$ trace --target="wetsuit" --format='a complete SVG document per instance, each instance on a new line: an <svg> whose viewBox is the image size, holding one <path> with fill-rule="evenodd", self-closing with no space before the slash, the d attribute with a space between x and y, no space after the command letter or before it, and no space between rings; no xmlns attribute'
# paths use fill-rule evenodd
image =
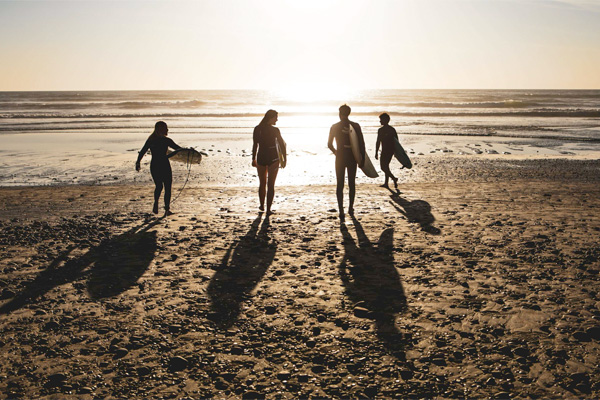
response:
<svg viewBox="0 0 600 400"><path fill-rule="evenodd" d="M148 139L140 152L138 158L138 163L148 150L150 149L152 156L150 167L151 174L155 184L155 201L158 201L163 185L165 189L165 208L169 209L170 204L172 180L172 172L169 160L167 157L167 151L169 147L176 149L181 148L172 139L162 136Z"/></svg>
<svg viewBox="0 0 600 400"><path fill-rule="evenodd" d="M276 138L280 144L283 142L279 129L271 125L265 125L263 126L259 125L255 127L253 135L253 141L255 145L258 144L258 151L256 156L257 164L263 166L268 166L275 162L279 162L279 158L276 146Z"/></svg>
<svg viewBox="0 0 600 400"><path fill-rule="evenodd" d="M349 131L349 127L348 123L352 125L357 134L359 141L359 147L363 160L365 156L365 143L360 125L351 121L340 121L332 126L330 130L330 137L333 136L336 142L336 172L343 172L343 168L348 168L349 174L355 175L357 166L357 162L354 157L350 141Z"/></svg>
<svg viewBox="0 0 600 400"><path fill-rule="evenodd" d="M360 125L346 119L335 124L331 127L328 142L328 146L336 155L335 165L337 182L336 187L336 194L341 220L343 217L343 191L345 176L345 170L348 169L349 205L349 213L352 214L355 195L355 182L357 167L357 162L354 157L352 150L350 139L350 125L352 125L357 134L359 145L359 149L363 159L365 158L365 144ZM334 137L336 142L336 148L334 149L332 144Z"/></svg>
<svg viewBox="0 0 600 400"><path fill-rule="evenodd" d="M384 172L389 170L389 165L394 154L395 146L395 139L399 139L396 131L391 125L386 125L379 128L376 147L376 152L379 147L379 143L381 143L381 149L380 164L381 168Z"/></svg>

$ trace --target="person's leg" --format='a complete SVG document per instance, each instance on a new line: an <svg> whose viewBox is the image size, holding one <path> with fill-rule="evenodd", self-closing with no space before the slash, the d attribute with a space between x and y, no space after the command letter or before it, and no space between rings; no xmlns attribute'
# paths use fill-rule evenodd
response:
<svg viewBox="0 0 600 400"><path fill-rule="evenodd" d="M172 172L170 168L170 166L168 170L169 171L165 171L164 178L164 186L165 192L164 196L165 210L165 214L170 214L171 188L172 190Z"/></svg>
<svg viewBox="0 0 600 400"><path fill-rule="evenodd" d="M259 179L259 201L260 205L259 210L264 212L264 206L266 193L267 175L268 167L261 165L257 165L257 171Z"/></svg>
<svg viewBox="0 0 600 400"><path fill-rule="evenodd" d="M380 157L380 167L383 172L384 172L385 177L384 184L381 186L385 187L388 187L388 177L389 163L387 166L384 160L383 153L382 153Z"/></svg>
<svg viewBox="0 0 600 400"><path fill-rule="evenodd" d="M337 156L335 166L337 182L336 189L336 193L340 217L343 217L344 213L343 204L343 193L345 174L345 166L342 157Z"/></svg>
<svg viewBox="0 0 600 400"><path fill-rule="evenodd" d="M267 212L268 214L272 213L271 207L274 198L275 182L277 177L279 166L279 162L273 162L268 168L267 180L268 184L267 197Z"/></svg>
<svg viewBox="0 0 600 400"><path fill-rule="evenodd" d="M162 191L163 183L160 174L159 168L151 165L150 169L152 177L155 185L154 196L153 214L158 214L158 204L160 196Z"/></svg>
<svg viewBox="0 0 600 400"><path fill-rule="evenodd" d="M347 167L348 173L349 198L349 209L348 213L353 216L354 211L355 187L355 181L357 170L357 164L354 162L349 164Z"/></svg>
<svg viewBox="0 0 600 400"><path fill-rule="evenodd" d="M381 166L382 170L385 174L385 182L384 184L387 188L388 184L388 178L391 178L394 183L396 183L397 179L392 173L389 166L392 158L393 157L393 153L385 153L387 154L382 153L381 158Z"/></svg>

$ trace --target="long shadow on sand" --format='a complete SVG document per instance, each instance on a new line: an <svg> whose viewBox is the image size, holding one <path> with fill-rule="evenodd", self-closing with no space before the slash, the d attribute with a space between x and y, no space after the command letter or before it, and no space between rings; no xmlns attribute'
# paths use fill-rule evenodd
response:
<svg viewBox="0 0 600 400"><path fill-rule="evenodd" d="M404 345L403 338L395 324L396 314L405 311L408 307L400 276L394 266L393 253L393 228L386 229L381 235L376 246L368 239L359 221L352 217L358 240L358 246L343 221L340 225L345 251L345 255L339 267L339 272L347 294L350 300L368 310L365 316L374 319L378 336L385 341L386 345L394 350L400 350Z"/></svg>
<svg viewBox="0 0 600 400"><path fill-rule="evenodd" d="M161 220L135 227L124 233L104 241L84 254L73 258L69 257L75 246L64 252L57 258L16 296L0 308L0 314L5 314L16 310L44 295L58 286L75 281L83 276L88 275L87 289L90 296L95 299L110 297L120 294L134 285L147 269L155 254L157 246L156 232L148 231Z"/></svg>
<svg viewBox="0 0 600 400"><path fill-rule="evenodd" d="M262 279L275 257L277 245L270 241L267 232L270 224L268 216L260 225L261 215L253 221L248 232L230 246L223 258L219 269L212 278L207 290L211 300L211 312L208 317L223 328L228 328L236 321L240 314L242 302L252 297L251 292Z"/></svg>
<svg viewBox="0 0 600 400"><path fill-rule="evenodd" d="M411 201L401 197L399 193L392 192L390 196L393 205L396 209L399 212L407 218L409 222L418 223L423 231L435 235L439 235L442 231L433 225L435 221L435 218L432 213L430 204L423 200L413 200Z"/></svg>

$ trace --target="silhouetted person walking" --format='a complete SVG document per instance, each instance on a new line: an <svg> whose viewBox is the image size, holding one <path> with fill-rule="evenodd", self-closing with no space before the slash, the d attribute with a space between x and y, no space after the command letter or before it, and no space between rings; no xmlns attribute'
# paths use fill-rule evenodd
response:
<svg viewBox="0 0 600 400"><path fill-rule="evenodd" d="M259 210L264 212L265 194L267 199L267 215L271 215L273 212L271 208L274 197L274 188L279 166L279 158L277 148L277 143L281 146L285 145L280 133L279 129L274 126L278 120L278 113L274 110L268 110L259 125L255 127L253 134L252 165L257 168L259 179Z"/></svg>
<svg viewBox="0 0 600 400"><path fill-rule="evenodd" d="M331 126L328 142L328 147L336 155L335 166L337 180L336 193L339 210L340 219L344 219L343 196L343 192L345 177L345 171L348 170L349 202L348 213L353 216L354 210L355 188L355 181L358 164L354 157L350 140L350 124L357 133L362 162L364 164L365 156L365 144L361 128L359 124L349 120L351 109L348 105L344 104L339 109L339 114L340 122ZM336 147L333 146L334 137L336 142Z"/></svg>
<svg viewBox="0 0 600 400"><path fill-rule="evenodd" d="M385 180L382 186L389 189L388 180L390 177L394 183L395 188L398 189L398 179L392 173L389 166L394 154L395 146L395 138L397 141L398 137L396 130L393 127L389 125L390 117L387 113L383 113L379 117L382 126L378 131L375 153L375 159L378 159L378 151L381 143L381 151L380 166L385 175Z"/></svg>
<svg viewBox="0 0 600 400"><path fill-rule="evenodd" d="M136 171L140 171L140 162L146 153L150 148L152 156L150 167L153 180L155 184L153 213L158 214L158 203L163 187L165 191L164 198L165 216L171 215L170 207L172 180L172 169L167 154L168 147L175 149L181 149L173 140L167 137L168 133L168 128L166 123L162 121L158 121L153 132L149 137L139 153L136 163Z"/></svg>

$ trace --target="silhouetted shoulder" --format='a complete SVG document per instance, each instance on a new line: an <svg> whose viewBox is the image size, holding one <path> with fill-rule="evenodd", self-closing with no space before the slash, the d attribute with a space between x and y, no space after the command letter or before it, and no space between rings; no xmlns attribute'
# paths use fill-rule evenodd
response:
<svg viewBox="0 0 600 400"><path fill-rule="evenodd" d="M336 123L331 126L332 131L333 130L337 130L342 128L343 121L342 123L342 121L340 121Z"/></svg>

